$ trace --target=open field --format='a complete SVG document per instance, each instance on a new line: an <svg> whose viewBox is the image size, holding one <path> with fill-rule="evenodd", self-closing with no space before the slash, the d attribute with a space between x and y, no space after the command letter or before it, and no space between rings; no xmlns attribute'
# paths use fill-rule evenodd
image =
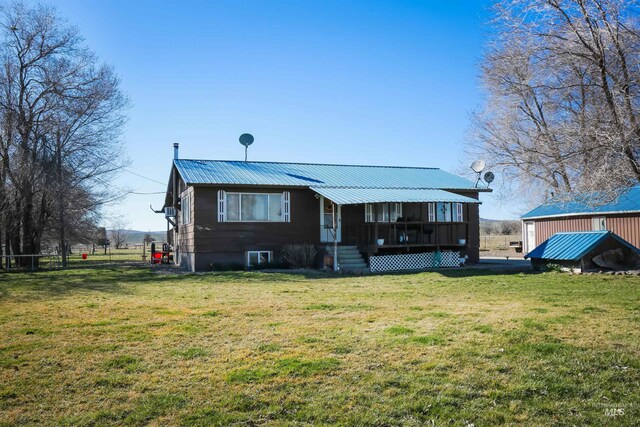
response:
<svg viewBox="0 0 640 427"><path fill-rule="evenodd" d="M628 276L572 276L558 273L505 275L476 271L342 277L238 272L197 275L156 274L144 268L124 267L0 275L0 425L301 425L516 425L636 425L640 417L640 278Z"/></svg>
<svg viewBox="0 0 640 427"><path fill-rule="evenodd" d="M498 257L522 258L525 253L519 252L521 253L516 252L514 248L509 247L509 243L512 241L518 241L522 240L522 235L488 235L480 234L480 257L487 257L485 256Z"/></svg>
<svg viewBox="0 0 640 427"><path fill-rule="evenodd" d="M142 257L144 253L148 261L150 258L150 248L148 244L145 250L142 246L123 249L116 249L114 248L108 249L106 254L103 248L96 249L94 254L91 253L91 248L86 248L78 247L73 254L68 257L69 266L74 267L80 267L90 265L129 262L142 262ZM87 259L82 259L82 254L83 252L87 253Z"/></svg>

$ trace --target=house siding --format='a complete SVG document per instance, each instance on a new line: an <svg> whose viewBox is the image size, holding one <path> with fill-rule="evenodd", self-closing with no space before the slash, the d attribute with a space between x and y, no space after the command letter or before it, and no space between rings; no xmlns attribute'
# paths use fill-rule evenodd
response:
<svg viewBox="0 0 640 427"><path fill-rule="evenodd" d="M186 195L190 195L191 219L189 224L178 224L178 232L172 232L176 246L175 259L177 264L191 271L209 271L212 265L246 264L246 251L272 251L272 260L280 261L283 244L315 244L319 249L317 265L321 264L323 249L328 243L320 242L320 202L314 191L305 188L267 187L228 185L209 185L185 186L181 179L177 183L178 194L182 201ZM290 222L219 222L218 207L218 190L229 192L280 193L287 190L290 194ZM458 238L467 238L467 246L462 254L468 255L470 263L477 263L479 259L479 204L465 204L464 219L466 223L442 223L442 231L433 243L456 242ZM364 223L364 204L342 206L342 245L353 244L353 231L362 227ZM419 204L405 204L403 216L414 215L416 219L425 221L427 217L427 203ZM456 192L475 199L479 198L476 192ZM177 211L177 220L181 221L181 212Z"/></svg>
<svg viewBox="0 0 640 427"><path fill-rule="evenodd" d="M194 231L197 235L195 246L196 258L195 262L197 270L208 270L211 264L245 264L246 251L273 251L273 259L277 260L281 254L282 246L286 244L319 244L320 233L319 226L319 203L313 192L307 189L290 189L276 187L209 186L197 186L195 190L195 218ZM230 192L275 193L290 192L290 222L218 222L218 189Z"/></svg>
<svg viewBox="0 0 640 427"><path fill-rule="evenodd" d="M480 225L479 204L466 204L467 209L465 213L467 216L465 219L468 225L468 238L466 254L469 258L468 263L475 264L479 262L480 238ZM476 192L462 191L451 191L451 192L472 198L478 200L480 195Z"/></svg>
<svg viewBox="0 0 640 427"><path fill-rule="evenodd" d="M174 255L176 264L188 270L196 271L195 258L195 223L197 216L196 208L197 204L194 188L190 186L185 188L181 186L181 191L178 195L183 202L188 195L191 218L189 224L182 224L182 210L187 206L181 206L176 218L178 226L178 232L174 236L174 240L177 244Z"/></svg>

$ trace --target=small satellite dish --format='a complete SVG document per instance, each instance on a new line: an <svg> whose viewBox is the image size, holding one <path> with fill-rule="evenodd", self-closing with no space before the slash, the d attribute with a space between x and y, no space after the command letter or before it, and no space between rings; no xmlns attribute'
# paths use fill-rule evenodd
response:
<svg viewBox="0 0 640 427"><path fill-rule="evenodd" d="M254 141L254 137L251 134L247 133L243 133L239 138L239 142L246 147L250 146Z"/></svg>
<svg viewBox="0 0 640 427"><path fill-rule="evenodd" d="M247 160L247 155L248 147L254 142L254 138L251 134L247 133L243 133L239 138L239 142L245 147L245 163Z"/></svg>
<svg viewBox="0 0 640 427"><path fill-rule="evenodd" d="M489 171L484 174L484 180L487 184L488 185L492 183L494 181L495 177L494 173L493 173Z"/></svg>
<svg viewBox="0 0 640 427"><path fill-rule="evenodd" d="M485 167L485 162L482 160L476 160L470 166L473 171L479 174L480 173L482 172Z"/></svg>

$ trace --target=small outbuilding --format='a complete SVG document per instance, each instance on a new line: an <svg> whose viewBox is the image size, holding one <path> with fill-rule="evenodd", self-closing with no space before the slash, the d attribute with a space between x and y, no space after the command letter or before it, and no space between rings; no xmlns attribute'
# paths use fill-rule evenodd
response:
<svg viewBox="0 0 640 427"><path fill-rule="evenodd" d="M640 248L640 186L636 186L626 190L613 200L603 204L595 202L598 194L576 196L573 200L558 197L539 206L522 216L522 237L524 252L532 252L539 243L548 239L553 235L560 232L609 231L614 232L633 245Z"/></svg>
<svg viewBox="0 0 640 427"><path fill-rule="evenodd" d="M611 231L591 231L589 232L566 232L556 233L533 250L525 255L525 260L530 258L534 269L551 264L555 264L567 269L584 271L595 270L621 270L636 269L640 264L640 250Z"/></svg>

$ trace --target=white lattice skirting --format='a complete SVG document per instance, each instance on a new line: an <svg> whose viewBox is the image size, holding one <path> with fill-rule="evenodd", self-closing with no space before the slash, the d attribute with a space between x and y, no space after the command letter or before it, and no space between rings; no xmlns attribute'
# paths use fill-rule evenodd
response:
<svg viewBox="0 0 640 427"><path fill-rule="evenodd" d="M415 270L431 268L450 267L456 267L460 265L460 253L452 251L445 251L441 252L432 252L412 254L389 255L373 256L370 257L370 271L375 272L401 270Z"/></svg>

